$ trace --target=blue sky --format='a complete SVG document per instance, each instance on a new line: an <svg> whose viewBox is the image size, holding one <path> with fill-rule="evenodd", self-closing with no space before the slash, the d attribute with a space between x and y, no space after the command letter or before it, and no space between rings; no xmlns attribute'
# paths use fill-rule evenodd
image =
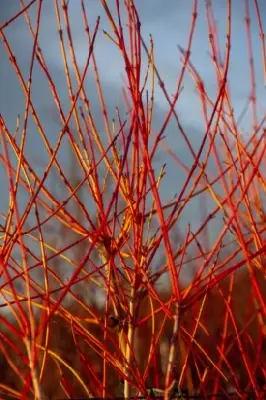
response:
<svg viewBox="0 0 266 400"><path fill-rule="evenodd" d="M191 18L193 0L135 0L142 24L142 33L147 42L151 33L155 46L155 61L169 93L175 93L177 81L182 65L178 45L186 49ZM121 77L125 76L122 58L112 42L102 33L102 29L112 32L99 0L85 0L90 24L94 27L98 14L101 18L100 30L96 43L95 52L110 116L115 116L115 106L123 106L123 100L121 96L122 81ZM236 115L240 115L250 93L250 77L245 26L245 0L232 0L232 47L229 78L233 104ZM43 6L39 43L46 61L59 90L60 96L64 104L68 105L67 92L55 17L54 2L47 0ZM17 114L23 115L25 104L24 96L4 49L2 41L0 41L0 110L12 132L15 128ZM210 55L205 6L205 1L198 0L198 15L191 56L192 61L201 75L210 94L215 98L217 91L215 73ZM199 146L204 129L200 106L194 82L187 73L184 82L184 89L176 108L182 122L196 150ZM41 71L36 67L33 78L33 99L52 143L56 141L60 127L54 115L54 105L46 82ZM8 27L5 32L25 77L27 77L32 47L32 41L23 15ZM257 102L260 117L265 114L265 91L259 34L253 1L249 1L251 16L252 43L254 54L254 61L257 83ZM79 0L69 0L69 12L76 53L78 58L79 65L84 67L88 51L88 46L81 17L81 9ZM27 143L27 151L30 159L42 170L47 161L42 144L37 135L35 125L30 121ZM190 165L191 158L181 137L177 131L176 126L172 120L166 131L168 144L183 161ZM167 197L177 193L186 176L169 159L168 168L168 176L163 187L163 195ZM212 2L219 33L221 49L223 56L226 42L227 8L227 1L216 0ZM21 9L18 0L0 0L0 25ZM168 111L167 104L158 86L155 99L156 113L154 125L155 130L160 128L160 124ZM88 80L88 91L99 129L103 129L99 105L93 82ZM196 202L184 214L183 222L198 223L200 218ZM250 107L240 125L241 132L248 135L252 130ZM262 20L266 32L266 2L259 0ZM31 8L30 14L34 21L36 17L36 6ZM115 0L108 0L111 9L114 10ZM7 199L2 199L3 209L7 208ZM67 154L63 153L62 158L67 160Z"/></svg>

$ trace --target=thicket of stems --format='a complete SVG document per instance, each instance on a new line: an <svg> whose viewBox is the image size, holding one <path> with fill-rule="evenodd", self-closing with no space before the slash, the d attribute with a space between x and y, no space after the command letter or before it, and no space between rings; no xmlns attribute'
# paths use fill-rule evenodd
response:
<svg viewBox="0 0 266 400"><path fill-rule="evenodd" d="M85 0L77 1L88 46L85 65L80 66L72 33L70 5L66 0L55 0L51 4L57 23L55 40L59 40L68 94L67 108L39 41L44 2L40 0L20 1L21 10L0 27L0 38L25 96L25 109L14 133L4 115L0 115L1 152L0 159L6 179L6 187L1 189L8 195L8 209L2 212L0 268L1 272L0 339L1 362L5 369L0 384L0 395L21 399L44 399L55 396L71 398L75 396L136 396L142 394L148 398L150 386L167 399L186 388L190 394L225 394L232 386L240 398L245 398L244 390L263 398L263 384L266 380L265 234L266 225L265 196L266 190L265 169L265 115L259 117L256 93L257 82L251 36L251 7L253 7L261 45L261 62L266 83L266 56L262 14L259 1L245 1L246 38L250 72L249 102L253 128L246 139L241 133L230 91L229 73L232 48L232 2L227 0L227 30L225 36L225 53L222 57L211 0L205 6L211 56L207 62L212 63L217 79L216 96L209 94L203 79L193 61L192 45L197 31L199 2L194 0L186 49L179 47L181 68L176 87L168 91L156 63L154 38L144 38L136 1L132 0L116 0L113 8L107 0L101 0L102 12L109 21L109 31L102 31L100 17L90 24ZM124 64L123 109L117 109L114 119L106 102L95 51L100 33L115 47ZM187 90L184 81L187 74L193 79L201 105L205 131L197 151L176 110L182 91ZM38 70L49 85L52 105L60 128L56 140L50 137L33 100L34 68ZM32 49L28 77L24 73L6 32L18 18L24 18L32 39ZM189 224L182 233L178 224L196 199L210 200L213 209L202 210L202 221L195 231ZM166 200L161 188L169 170L168 163L187 176L173 199ZM42 143L41 152L47 163L41 172L25 149L31 135L29 120ZM176 124L176 141L183 141L192 163L185 165L169 144L166 134L171 120ZM91 94L87 88L87 77L95 82L104 130L100 131L91 106ZM154 127L156 94L159 88L168 105L168 111L160 127ZM66 169L60 154L68 145L70 169ZM213 230L213 218L222 220L221 229ZM187 284L181 279L184 272L191 279ZM34 8L36 15L35 23L29 12ZM161 290L161 282L169 282Z"/></svg>

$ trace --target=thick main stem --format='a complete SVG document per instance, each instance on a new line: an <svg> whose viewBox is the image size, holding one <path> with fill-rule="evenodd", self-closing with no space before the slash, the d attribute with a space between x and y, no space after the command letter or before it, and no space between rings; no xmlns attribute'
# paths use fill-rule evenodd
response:
<svg viewBox="0 0 266 400"><path fill-rule="evenodd" d="M32 380L35 397L36 400L45 400L47 399L43 392L42 392L39 380L35 358L33 354L32 347L32 345L29 338L25 338L24 341L27 353L29 360L29 366Z"/></svg>
<svg viewBox="0 0 266 400"><path fill-rule="evenodd" d="M125 353L126 362L127 362L125 370L126 372L126 377L129 378L129 374L131 359L131 352L133 347L134 341L134 328L133 324L134 318L134 299L135 289L133 285L131 288L129 307L130 315L130 319L128 322L128 328L127 341ZM130 397L130 387L128 379L125 379L124 390L124 395L125 399L131 398Z"/></svg>
<svg viewBox="0 0 266 400"><path fill-rule="evenodd" d="M176 311L174 316L173 335L172 333L171 343L168 362L166 377L165 384L165 389L164 400L170 400L174 388L176 384L176 379L171 377L173 377L173 370L174 364L176 360L178 342L177 337L178 339L179 324L179 307L177 303L176 305Z"/></svg>

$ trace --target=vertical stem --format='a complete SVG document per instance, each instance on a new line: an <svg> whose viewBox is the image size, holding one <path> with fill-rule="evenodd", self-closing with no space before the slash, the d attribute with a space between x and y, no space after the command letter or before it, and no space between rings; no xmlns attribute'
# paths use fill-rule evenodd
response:
<svg viewBox="0 0 266 400"><path fill-rule="evenodd" d="M127 362L125 370L126 370L126 377L128 378L129 376L130 367L131 359L131 349L133 348L134 338L134 328L133 324L134 318L134 297L135 291L134 284L131 288L129 307L130 320L128 322L128 332L125 353L126 362ZM130 388L128 380L129 379L125 379L124 388L124 395L125 399L131 398L130 397Z"/></svg>
<svg viewBox="0 0 266 400"><path fill-rule="evenodd" d="M170 400L172 391L176 383L176 378L172 378L173 376L174 362L175 364L177 351L178 342L177 337L178 339L179 323L179 305L177 302L176 307L176 311L174 317L173 332L172 336L167 369L165 384L165 387L164 400Z"/></svg>
<svg viewBox="0 0 266 400"><path fill-rule="evenodd" d="M35 397L36 400L46 400L46 396L44 394L41 389L37 370L35 356L35 350L33 353L32 348L32 344L28 337L27 336L24 340L25 345L27 353L29 360L29 366L32 380Z"/></svg>

